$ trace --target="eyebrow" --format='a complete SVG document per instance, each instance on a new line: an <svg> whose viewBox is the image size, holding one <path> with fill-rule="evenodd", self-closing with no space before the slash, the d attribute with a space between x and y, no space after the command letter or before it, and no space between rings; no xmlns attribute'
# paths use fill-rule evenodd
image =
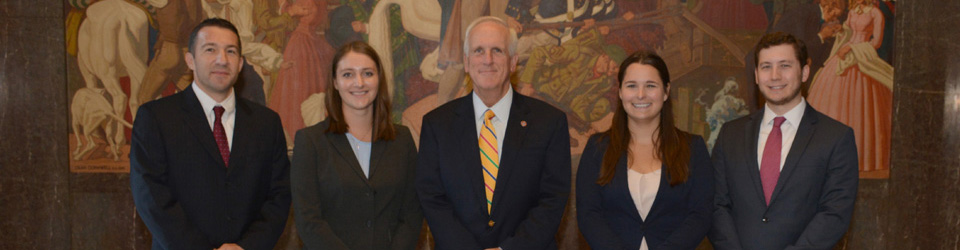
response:
<svg viewBox="0 0 960 250"><path fill-rule="evenodd" d="M209 42L208 43L202 44L201 47L215 46L219 45L217 43ZM228 48L238 48L238 46L233 44L229 44L224 47Z"/></svg>

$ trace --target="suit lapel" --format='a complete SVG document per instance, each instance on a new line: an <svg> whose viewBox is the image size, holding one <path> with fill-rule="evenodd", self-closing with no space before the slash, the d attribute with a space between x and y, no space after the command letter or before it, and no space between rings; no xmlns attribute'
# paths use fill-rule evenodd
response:
<svg viewBox="0 0 960 250"><path fill-rule="evenodd" d="M219 163L219 167L223 169L226 167L221 156L212 131L210 127L204 111L192 88L188 87L181 94L181 107L186 115L182 117L185 125L193 134L201 146L215 162Z"/></svg>
<svg viewBox="0 0 960 250"><path fill-rule="evenodd" d="M367 176L363 172L350 145L347 139L345 134L333 133L325 133L325 135L330 142L333 146L335 150L342 159L347 162L349 166L359 178L369 185Z"/></svg>
<svg viewBox="0 0 960 250"><path fill-rule="evenodd" d="M764 111L761 107L761 111L757 112L750 117L750 122L745 132L747 140L744 144L746 146L745 150L747 154L747 158L745 160L749 169L747 171L750 175L757 197L762 203L766 203L763 191L759 170L760 167L758 161L758 149L759 131L762 121Z"/></svg>
<svg viewBox="0 0 960 250"><path fill-rule="evenodd" d="M486 200L484 188L482 168L479 150L477 131L471 96L472 92L460 99L459 107L457 107L454 128L455 138L460 141L454 142L461 147L455 151L459 154L459 159L463 159L462 172L468 180L476 198L481 206L476 209L482 209L482 213L486 215Z"/></svg>
<svg viewBox="0 0 960 250"><path fill-rule="evenodd" d="M778 195L784 187L790 176L796 168L798 162L810 141L815 131L815 125L818 120L817 117L817 113L808 103L807 105L802 118L798 125L797 132L792 143L790 150L785 158L785 162L778 179L777 184L771 197L771 203L773 203Z"/></svg>
<svg viewBox="0 0 960 250"><path fill-rule="evenodd" d="M671 188L669 184L670 177L667 170L666 171L667 166L665 164L661 164L661 170L660 179L657 193L654 200L648 213L647 218L656 217L661 213L663 200L666 192L670 192L672 190L668 190Z"/></svg>
<svg viewBox="0 0 960 250"><path fill-rule="evenodd" d="M373 141L371 148L371 153L369 165L369 169L370 175L368 181L373 179L376 175L377 171L380 169L379 164L381 163L381 159L390 141L384 141ZM367 184L372 184L371 182Z"/></svg>
<svg viewBox="0 0 960 250"><path fill-rule="evenodd" d="M525 123L529 110L525 103L524 97L514 91L513 102L510 108L510 117L507 123L499 165L499 172L497 178L497 187L494 192L493 203L493 208L491 211L497 207L505 191L509 186L504 184L509 183L510 177L517 167L522 167L514 164L517 156L520 152L524 142L527 127L520 124Z"/></svg>
<svg viewBox="0 0 960 250"><path fill-rule="evenodd" d="M234 125L234 130L232 144L229 158L231 164L227 167L229 173L238 168L242 168L247 161L243 157L251 154L250 150L254 143L251 140L256 130L252 121L252 112L249 106L238 97L236 97L236 111Z"/></svg>
<svg viewBox="0 0 960 250"><path fill-rule="evenodd" d="M614 198L620 202L615 203L623 210L628 212L637 223L642 223L643 220L639 213L635 204L631 193L630 192L627 164L627 151L621 157L616 166L614 178L610 183L612 190L619 196Z"/></svg>

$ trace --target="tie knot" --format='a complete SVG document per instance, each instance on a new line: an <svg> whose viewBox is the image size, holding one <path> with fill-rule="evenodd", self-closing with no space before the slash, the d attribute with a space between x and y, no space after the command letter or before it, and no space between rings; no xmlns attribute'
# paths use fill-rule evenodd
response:
<svg viewBox="0 0 960 250"><path fill-rule="evenodd" d="M215 113L215 116L218 118L222 117L223 113L225 112L225 108L221 106L215 106L213 109Z"/></svg>
<svg viewBox="0 0 960 250"><path fill-rule="evenodd" d="M779 116L774 118L774 127L779 128L783 123L786 120L785 117Z"/></svg>
<svg viewBox="0 0 960 250"><path fill-rule="evenodd" d="M490 120L494 117L496 116L493 111L488 109L488 110L485 111L484 116L485 120Z"/></svg>

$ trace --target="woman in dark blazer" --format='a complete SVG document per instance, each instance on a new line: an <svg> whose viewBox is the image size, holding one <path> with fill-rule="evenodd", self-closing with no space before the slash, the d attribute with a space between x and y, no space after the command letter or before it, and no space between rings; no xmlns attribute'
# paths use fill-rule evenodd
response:
<svg viewBox="0 0 960 250"><path fill-rule="evenodd" d="M352 42L341 47L333 57L331 88L327 90L325 104L328 114L323 122L300 130L296 133L291 175L291 182L296 225L305 249L414 249L421 230L422 216L414 186L416 155L416 147L408 128L390 123L390 106L384 73L378 56L372 47L363 42Z"/></svg>
<svg viewBox="0 0 960 250"><path fill-rule="evenodd" d="M702 137L684 132L675 127L669 93L669 74L663 60L655 54L641 51L630 55L619 67L619 103L611 127L608 131L591 136L581 157L576 182L576 210L580 230L593 249L695 249L704 238L712 224L713 171L708 153Z"/></svg>

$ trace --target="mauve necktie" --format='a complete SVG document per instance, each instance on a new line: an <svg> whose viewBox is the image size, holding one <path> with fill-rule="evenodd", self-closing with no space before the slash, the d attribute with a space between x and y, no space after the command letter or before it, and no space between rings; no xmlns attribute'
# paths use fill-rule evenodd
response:
<svg viewBox="0 0 960 250"><path fill-rule="evenodd" d="M773 127L766 141L761 161L760 172L764 194L767 205L769 205L773 191L777 184L780 173L780 166L782 143L782 133L780 128L785 119L784 117L775 117Z"/></svg>
<svg viewBox="0 0 960 250"><path fill-rule="evenodd" d="M214 106L215 117L214 126L213 132L222 158L225 166L229 166L229 162L230 152L229 145L225 131L224 127L223 127L221 118L225 110L222 106Z"/></svg>

